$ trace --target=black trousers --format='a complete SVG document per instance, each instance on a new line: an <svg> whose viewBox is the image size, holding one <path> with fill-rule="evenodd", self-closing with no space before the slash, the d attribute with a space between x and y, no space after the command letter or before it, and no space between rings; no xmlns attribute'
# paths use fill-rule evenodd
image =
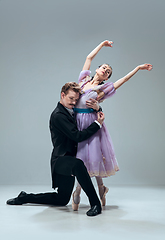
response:
<svg viewBox="0 0 165 240"><path fill-rule="evenodd" d="M99 205L101 208L101 205L90 177L84 164L82 160L76 158L71 156L62 156L64 157L60 157L56 160L55 169L55 174L58 174L58 191L56 192L43 193L33 194L28 194L25 198L25 203L50 204L49 205L63 206L67 205L70 199L73 189L75 180L75 176L86 194L89 200L91 207L95 205Z"/></svg>

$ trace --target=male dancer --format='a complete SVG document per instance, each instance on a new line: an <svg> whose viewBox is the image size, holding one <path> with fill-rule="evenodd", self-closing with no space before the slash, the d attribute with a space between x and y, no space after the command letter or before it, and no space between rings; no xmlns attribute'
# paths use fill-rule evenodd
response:
<svg viewBox="0 0 165 240"><path fill-rule="evenodd" d="M6 204L13 205L21 205L27 203L50 204L50 205L63 206L67 205L69 201L74 187L75 177L76 177L82 188L88 197L90 203L91 209L86 212L87 216L95 216L101 213L101 205L93 185L90 177L84 164L82 160L76 158L77 143L85 140L90 137L99 130L104 120L104 114L101 112L98 113L98 119L87 128L82 131L78 130L74 117L72 116L73 108L78 100L80 96L80 92L81 90L78 84L73 82L70 82L65 84L62 88L61 93L61 97L60 101L55 109L51 115L50 120L50 129L52 142L54 147L52 152L51 161L52 185L53 189L58 188L58 191L56 192L33 194L32 193L28 194L23 191L15 198L9 199Z"/></svg>

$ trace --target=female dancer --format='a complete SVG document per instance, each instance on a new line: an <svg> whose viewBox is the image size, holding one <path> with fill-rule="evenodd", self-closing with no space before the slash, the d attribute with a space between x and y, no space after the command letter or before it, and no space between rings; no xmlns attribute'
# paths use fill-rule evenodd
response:
<svg viewBox="0 0 165 240"><path fill-rule="evenodd" d="M89 70L93 59L101 49L104 46L108 47L112 47L113 42L107 40L100 43L87 57L85 63L81 72L79 76L79 83L82 89L82 94L75 108L77 124L79 130L83 130L83 129L88 127L93 121L97 119L97 115L95 111L90 107L92 106L90 100L94 99L100 102L110 97L115 93L117 88L118 88L132 77L136 73L140 70L152 70L152 64L145 64L137 66L136 68L125 76L114 83L110 82L103 83L107 81L110 77L112 73L112 68L107 64L103 64L97 68L94 77L89 76L91 72ZM82 159L91 177L95 176L98 186L100 198L103 206L105 206L106 201L105 196L109 189L103 185L102 178L110 176L115 174L115 172L119 170L118 164L115 155L113 146L112 141L104 123L103 123L102 127L97 133L87 140L82 142L78 144L77 156L75 157ZM72 206L73 210L77 210L80 202L80 197L81 187L78 182L75 192L73 193L73 197Z"/></svg>

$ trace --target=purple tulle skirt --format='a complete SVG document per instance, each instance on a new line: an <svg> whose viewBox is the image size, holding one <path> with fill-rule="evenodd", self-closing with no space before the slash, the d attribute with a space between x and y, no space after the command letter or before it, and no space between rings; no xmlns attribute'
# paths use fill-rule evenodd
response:
<svg viewBox="0 0 165 240"><path fill-rule="evenodd" d="M118 164L115 155L112 141L107 129L105 125L105 123L103 123L102 128L96 132L93 136L86 140L78 144L77 158L80 158L84 163L91 177L96 176L103 177L107 177L115 174L115 172L119 170ZM95 113L77 113L76 119L78 128L80 131L86 128L97 119L97 114Z"/></svg>

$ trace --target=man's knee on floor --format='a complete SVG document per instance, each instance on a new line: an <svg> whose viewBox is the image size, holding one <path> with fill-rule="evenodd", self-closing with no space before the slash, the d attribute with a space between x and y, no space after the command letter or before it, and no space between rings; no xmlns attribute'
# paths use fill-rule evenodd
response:
<svg viewBox="0 0 165 240"><path fill-rule="evenodd" d="M70 199L70 197L68 197L64 196L64 197L60 199L60 206L65 206L69 203Z"/></svg>

